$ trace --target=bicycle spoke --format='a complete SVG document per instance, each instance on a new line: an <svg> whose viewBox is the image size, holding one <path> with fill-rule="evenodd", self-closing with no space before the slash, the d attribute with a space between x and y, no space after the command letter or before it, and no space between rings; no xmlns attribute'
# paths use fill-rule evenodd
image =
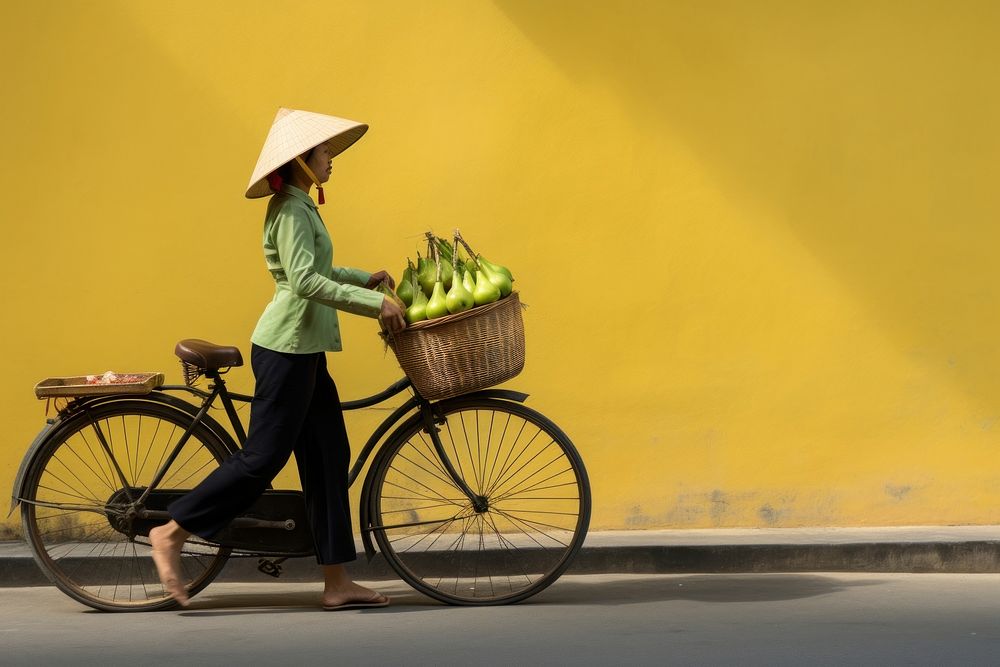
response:
<svg viewBox="0 0 1000 667"><path fill-rule="evenodd" d="M446 420L445 427L447 428L454 455L454 461L458 466L458 471L461 478L466 480L466 477L462 463L461 457L458 453L457 448L457 443L451 428L451 420ZM423 434L418 434L422 442L423 440ZM442 450L444 447L442 442L442 444ZM433 446L431 448L433 451Z"/></svg>
<svg viewBox="0 0 1000 667"><path fill-rule="evenodd" d="M479 549L480 553L485 552L485 542L483 532L483 524L482 515L479 515L476 522L479 528ZM474 589L475 587L475 582L478 582L480 561L478 558L475 565ZM494 595L492 579L487 575L490 586L490 596Z"/></svg>
<svg viewBox="0 0 1000 667"><path fill-rule="evenodd" d="M569 530L565 527L513 516L510 513L498 510L498 514L502 515L514 524L521 524L530 528L534 526L540 526L557 530L561 532L566 532ZM542 530L536 528L534 531L540 534L564 547L568 545ZM531 535L525 532L525 535L534 539Z"/></svg>
<svg viewBox="0 0 1000 667"><path fill-rule="evenodd" d="M440 440L451 466L431 444L417 419L388 438L385 446L391 448L371 471L375 486L371 490L372 534L393 570L418 590L444 602L463 604L488 604L520 601L550 585L564 571L583 543L590 514L590 494L586 474L574 447L558 427L536 412L513 401L480 395L445 400L435 404L435 417L441 425ZM486 501L475 509L458 487L467 487ZM460 496L454 515L448 516L452 501L437 496ZM425 530L412 525L442 519ZM384 527L393 521L401 524L397 530ZM451 478L459 474L461 485Z"/></svg>
<svg viewBox="0 0 1000 667"><path fill-rule="evenodd" d="M142 443L141 438L141 428L142 420L140 416L139 418L135 420L135 443L133 465L132 464L133 474L132 482L133 486L138 486L139 474L139 458L141 454ZM126 441L128 441L127 430L127 426L122 428L126 433Z"/></svg>
<svg viewBox="0 0 1000 667"><path fill-rule="evenodd" d="M106 486L111 493L118 490L110 484L106 479L97 473L75 450L71 445L67 445L66 449L75 456L78 461L100 482ZM81 484L85 484L82 479L71 470L73 469L69 466L57 456L53 456L52 460L57 461L69 470L78 480Z"/></svg>
<svg viewBox="0 0 1000 667"><path fill-rule="evenodd" d="M51 542L58 542L61 540L55 540L56 536L64 536L68 534L72 536L73 535L81 530L81 525L74 525L55 529L47 530L40 533L41 536L49 538Z"/></svg>
<svg viewBox="0 0 1000 667"><path fill-rule="evenodd" d="M421 442L424 444L430 455L429 455L422 450L424 449L413 446L411 448L429 463L445 478L449 478L449 476L447 472L436 453L432 445L425 443L421 437ZM448 484L452 483L449 479Z"/></svg>
<svg viewBox="0 0 1000 667"><path fill-rule="evenodd" d="M517 546L502 535L491 515L487 513L487 519L492 527L493 531L501 545L505 544L510 546L510 550L517 552L517 556L514 557L514 561L518 566L526 582L530 584L532 580L523 566L523 562L520 556L520 550ZM512 588L512 582L508 574L508 586Z"/></svg>
<svg viewBox="0 0 1000 667"><path fill-rule="evenodd" d="M509 427L512 416L510 413L506 413L506 419L499 438L499 442L496 455L492 462L485 487L488 491L494 487L493 479L493 475L496 470L496 464L503 449L503 444L506 438L507 430ZM524 422L522 422L522 430L523 426Z"/></svg>
<svg viewBox="0 0 1000 667"><path fill-rule="evenodd" d="M193 477L211 465L214 467L217 463L211 460L206 460L201 466L187 475L184 479L167 484L166 481L160 483L167 488L184 488L184 484Z"/></svg>
<svg viewBox="0 0 1000 667"><path fill-rule="evenodd" d="M131 452L130 451L127 426L125 422L125 416L121 415L123 445L125 450L125 455L124 457L129 469L129 476L126 480L126 486L134 486L135 477L132 468ZM105 420L106 428L106 434L112 433L112 428L110 424L110 420Z"/></svg>
<svg viewBox="0 0 1000 667"><path fill-rule="evenodd" d="M74 578L78 576L80 569L87 565L93 566L100 562L100 557L103 556L104 549L108 546L107 542L95 540L91 540L88 542L81 541L81 544L89 543L93 545L87 554L79 558L78 564L71 573ZM110 530L109 528L101 528L94 531L85 537L93 538L104 534ZM62 556L61 560L65 560L71 551ZM96 559L93 552L100 550Z"/></svg>
<svg viewBox="0 0 1000 667"><path fill-rule="evenodd" d="M454 486L454 483L449 479L448 479L446 474L443 476L429 470L428 470L420 464L413 461L404 455L400 454L399 458L400 458L410 463L415 467L420 469L442 482L448 485Z"/></svg>
<svg viewBox="0 0 1000 667"><path fill-rule="evenodd" d="M172 424L170 434L166 439L164 445L161 449L157 464L153 469L155 471L160 471L167 453L173 448L170 443L173 443L177 428L177 426ZM158 429L160 423L158 420Z"/></svg>
<svg viewBox="0 0 1000 667"><path fill-rule="evenodd" d="M101 452L103 459L103 463L98 458L93 446L83 430L77 433L87 446L88 451L96 464L98 470L100 470L103 478L107 481L109 488L114 489L120 488L120 479L116 484L114 468L109 461L107 452L98 443L97 450Z"/></svg>
<svg viewBox="0 0 1000 667"><path fill-rule="evenodd" d="M573 471L571 466L550 475L538 481L530 487L524 488L520 488L525 484L544 470L554 463L561 460L561 457L551 461L537 470L527 477L505 491L501 494L494 497L499 500L504 499L516 493L526 493L531 491L540 485L567 473Z"/></svg>
<svg viewBox="0 0 1000 667"><path fill-rule="evenodd" d="M568 545L561 541L541 531L528 532L522 526L525 522L519 520L503 511L496 512L508 520L516 530L534 543L543 550L549 550L555 548L554 546L546 546L537 540L534 534L539 533L553 542L557 543L561 547L567 547ZM566 529L562 529L564 533Z"/></svg>
<svg viewBox="0 0 1000 667"><path fill-rule="evenodd" d="M64 469L58 474L52 469L47 471L49 479L54 480L60 483L67 489L66 494L70 496L70 492L76 492L77 497L85 497L96 502L101 502L96 492L90 489L86 483L70 468L65 465L61 460L53 458L53 461L58 463ZM75 478L83 488L78 488L78 486L65 480L61 475L68 474ZM90 493L90 496L80 496L85 493ZM55 491L55 488L50 490Z"/></svg>
<svg viewBox="0 0 1000 667"><path fill-rule="evenodd" d="M446 500L446 497L437 491L417 480L413 477L397 469L394 469L394 473L395 472L421 486L422 486L442 500ZM400 489L407 490L403 487L397 484L392 484Z"/></svg>
<svg viewBox="0 0 1000 667"><path fill-rule="evenodd" d="M104 507L103 502L95 498L72 493L68 491L60 490L46 486L40 485L37 487L57 494L95 503L93 507L100 508Z"/></svg>
<svg viewBox="0 0 1000 667"><path fill-rule="evenodd" d="M543 486L533 486L529 491L540 491L558 488L562 488L567 486L578 487L577 483L573 481ZM559 497L550 498L556 500L562 499L569 500L574 500L579 499L579 495L573 498ZM572 472L572 468L568 469Z"/></svg>
<svg viewBox="0 0 1000 667"><path fill-rule="evenodd" d="M480 423L480 412L476 411L474 414L475 418L475 424L476 444L477 452L476 463L481 465L482 453L482 441ZM475 465L473 468L477 484L477 490L481 491L483 487L480 475L479 465Z"/></svg>
<svg viewBox="0 0 1000 667"><path fill-rule="evenodd" d="M412 544L402 551L408 551L417 546L431 535L438 531L440 529L437 528L427 533L419 540L416 543ZM442 534L447 527L462 517L455 515L453 518L443 521L441 528ZM392 542L397 542L412 536L408 535L404 535L393 540L389 540Z"/></svg>
<svg viewBox="0 0 1000 667"><path fill-rule="evenodd" d="M451 507L456 503L438 503L438 504L395 510L391 510L383 511L383 515L390 514L408 512L413 512L443 507ZM383 499L388 499L391 497L384 496Z"/></svg>
<svg viewBox="0 0 1000 667"><path fill-rule="evenodd" d="M120 399L90 407L72 416L44 442L26 482L22 508L28 541L40 565L60 589L81 602L102 610L151 609L172 604L158 583L147 540L129 538L136 491L148 485L153 475L159 475L179 431L187 432L192 416L178 409L147 399ZM224 444L203 426L193 425L183 451L168 473L170 480L195 485L228 455ZM209 542L182 549L181 570L193 595L218 573L229 552ZM435 498L417 505L428 506L446 502Z"/></svg>
<svg viewBox="0 0 1000 667"><path fill-rule="evenodd" d="M502 491L498 489L493 493L494 497L505 497L517 493L521 493L525 491L521 488L539 475L547 474L544 472L551 464L562 462L562 457L557 454L555 458L539 468L537 468L527 476ZM538 480L538 484L543 484L548 481L566 473L567 471L573 471L571 466L550 475L544 479ZM505 484L510 481L543 453L539 451L531 460L510 476L503 483Z"/></svg>
<svg viewBox="0 0 1000 667"><path fill-rule="evenodd" d="M530 441L526 444L516 459L512 462L510 458L517 447L524 432L527 422L522 422L517 434L511 444L504 462L497 477L487 491L487 495L491 495L493 490L506 473L510 466L515 465L518 457L531 445Z"/></svg>
<svg viewBox="0 0 1000 667"><path fill-rule="evenodd" d="M515 458L502 470L498 477L493 489L489 489L491 494L495 491L495 487L503 483L504 480L508 478L507 474L510 469L511 468L518 464L521 458L530 447L541 432L539 429L522 448Z"/></svg>
<svg viewBox="0 0 1000 667"><path fill-rule="evenodd" d="M47 513L43 516L38 517L39 520L52 520L67 516L74 515L83 510L72 508L64 511L53 513ZM42 507L48 508L53 507L50 505L42 505Z"/></svg>
<svg viewBox="0 0 1000 667"><path fill-rule="evenodd" d="M106 419L105 422L106 429L101 430L99 420L92 420L92 426L103 451L116 476L126 488L130 485L129 481L113 453L113 447L108 441L105 430L110 432L110 419Z"/></svg>
<svg viewBox="0 0 1000 667"><path fill-rule="evenodd" d="M154 432L149 441L148 446L142 447L142 460L140 463L137 458L138 479L144 479L143 475L145 468L153 447L156 441L156 436L159 426L158 422L154 426ZM140 415L139 422L139 430L141 435L142 419Z"/></svg>
<svg viewBox="0 0 1000 667"><path fill-rule="evenodd" d="M170 474L169 479L172 480L183 471L186 466L190 463L193 458L201 453L198 449L191 448L188 452L187 457L181 465L177 465L177 460L175 460L171 466L172 471ZM166 486L173 486L173 484L167 484L168 479L165 479L161 483Z"/></svg>

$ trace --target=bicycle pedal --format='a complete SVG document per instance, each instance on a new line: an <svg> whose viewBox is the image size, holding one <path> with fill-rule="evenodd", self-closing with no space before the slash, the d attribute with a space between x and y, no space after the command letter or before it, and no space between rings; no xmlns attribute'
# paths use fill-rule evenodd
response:
<svg viewBox="0 0 1000 667"><path fill-rule="evenodd" d="M281 577L282 567L272 560L262 558L258 560L257 569L262 573L275 578Z"/></svg>

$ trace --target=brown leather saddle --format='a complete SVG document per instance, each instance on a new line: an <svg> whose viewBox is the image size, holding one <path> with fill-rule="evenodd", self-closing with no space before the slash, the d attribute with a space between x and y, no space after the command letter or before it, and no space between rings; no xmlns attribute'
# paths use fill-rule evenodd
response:
<svg viewBox="0 0 1000 667"><path fill-rule="evenodd" d="M204 371L214 371L226 368L243 366L243 359L240 351L237 347L217 345L200 339L186 339L177 343L175 347L175 354L184 362Z"/></svg>

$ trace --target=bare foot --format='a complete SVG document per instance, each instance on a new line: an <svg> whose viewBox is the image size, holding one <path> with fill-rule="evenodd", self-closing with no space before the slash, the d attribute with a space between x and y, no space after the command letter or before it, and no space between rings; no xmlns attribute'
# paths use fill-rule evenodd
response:
<svg viewBox="0 0 1000 667"><path fill-rule="evenodd" d="M383 607L389 604L389 598L382 594L357 584L352 581L343 565L323 565L325 583L322 604L324 610L352 609L378 607Z"/></svg>
<svg viewBox="0 0 1000 667"><path fill-rule="evenodd" d="M161 582L166 592L182 606L187 606L190 601L181 574L181 552L183 545L189 534L174 521L170 521L167 525L156 527L150 530L151 554Z"/></svg>
<svg viewBox="0 0 1000 667"><path fill-rule="evenodd" d="M350 609L373 607L382 607L388 605L390 599L385 595L352 582L334 589L328 587L324 590L322 605L325 610Z"/></svg>

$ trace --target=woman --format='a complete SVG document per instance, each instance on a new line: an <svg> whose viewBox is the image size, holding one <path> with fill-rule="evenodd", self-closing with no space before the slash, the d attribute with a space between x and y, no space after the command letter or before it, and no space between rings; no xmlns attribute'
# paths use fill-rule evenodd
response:
<svg viewBox="0 0 1000 667"><path fill-rule="evenodd" d="M152 556L165 590L184 606L188 601L180 566L181 548L192 533L208 540L260 496L294 451L319 564L324 573L323 609L331 610L385 606L389 598L352 582L342 563L356 559L347 489L349 445L336 387L326 369L326 352L341 350L337 310L381 319L385 327L395 332L405 326L403 311L392 301L372 289L382 282L395 285L385 270L372 274L356 269L334 267L332 242L309 192L316 184L319 204L325 203L322 185L331 177L333 157L357 141L368 130L365 124L310 112L280 109L266 140L245 196L252 198L271 195L264 224L264 258L275 282L275 295L261 317L252 336L251 362L256 383L246 444L200 484L168 508L172 521L151 531Z"/></svg>

